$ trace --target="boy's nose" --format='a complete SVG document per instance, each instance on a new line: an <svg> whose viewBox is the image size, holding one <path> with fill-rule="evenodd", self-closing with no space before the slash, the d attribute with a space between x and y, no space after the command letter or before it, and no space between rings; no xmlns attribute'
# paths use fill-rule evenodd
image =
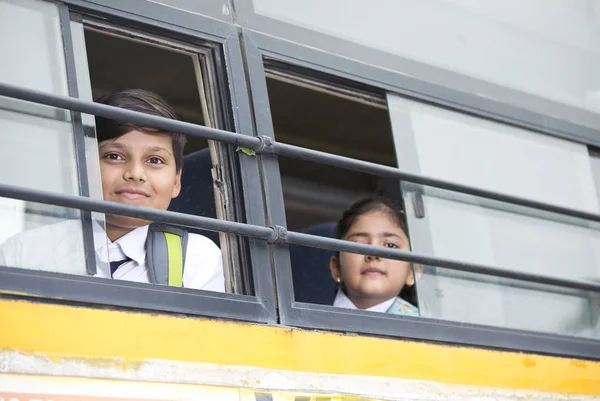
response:
<svg viewBox="0 0 600 401"><path fill-rule="evenodd" d="M145 173L145 169L140 164L136 163L130 163L124 172L124 180L144 181L146 180Z"/></svg>

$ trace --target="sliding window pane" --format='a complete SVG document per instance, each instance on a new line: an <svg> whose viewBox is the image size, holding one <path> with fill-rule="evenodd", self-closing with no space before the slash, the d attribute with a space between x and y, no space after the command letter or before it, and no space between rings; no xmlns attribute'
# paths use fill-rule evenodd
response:
<svg viewBox="0 0 600 401"><path fill-rule="evenodd" d="M71 116L68 111L0 96L0 183L71 195L80 195ZM3 56L3 61L0 65L0 82L64 96L69 96L64 48L58 6L49 2L30 0L15 2L0 0L0 36L13 39L0 42L0 52ZM3 198L0 203L0 215L2 223L0 230L0 265L33 269L55 271L54 267L60 265L64 271L86 274L86 270L82 223L79 211L50 205ZM66 260L58 263L58 250L49 245L50 241L36 241L29 238L51 238L62 228L71 233L65 242L73 245ZM88 71L78 71L82 74Z"/></svg>
<svg viewBox="0 0 600 401"><path fill-rule="evenodd" d="M586 146L412 101L390 94L388 98L399 167L404 170L457 183L566 207L598 213L598 201L594 178L594 166ZM404 183L403 188L413 252L551 277L592 282L600 282L600 226L595 223L454 192ZM500 279L430 267L426 267L417 288L423 316L457 321L598 338L598 322L593 319L600 314L597 294L542 287L521 282L517 284Z"/></svg>

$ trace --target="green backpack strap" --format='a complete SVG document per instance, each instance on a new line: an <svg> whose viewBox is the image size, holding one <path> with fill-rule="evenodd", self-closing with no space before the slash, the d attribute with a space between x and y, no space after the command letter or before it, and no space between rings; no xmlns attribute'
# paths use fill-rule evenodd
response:
<svg viewBox="0 0 600 401"><path fill-rule="evenodd" d="M183 287L183 274L185 263L185 257L187 248L188 234L186 230L160 223L152 223L149 227L146 242L146 263L148 267L150 282L154 284L166 285L178 287Z"/></svg>

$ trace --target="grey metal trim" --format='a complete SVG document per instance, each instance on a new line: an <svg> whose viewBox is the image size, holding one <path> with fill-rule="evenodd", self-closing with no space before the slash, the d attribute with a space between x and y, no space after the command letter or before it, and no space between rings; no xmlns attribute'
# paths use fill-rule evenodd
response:
<svg viewBox="0 0 600 401"><path fill-rule="evenodd" d="M266 240L273 235L273 228L258 226L235 222L157 209L136 206L109 201L93 199L81 196L75 196L4 184L0 184L0 197L4 197L77 209L131 217L152 221L158 221L178 225L204 229L212 231L218 231L259 238Z"/></svg>
<svg viewBox="0 0 600 401"><path fill-rule="evenodd" d="M224 42L224 59L229 73L229 87L231 98L231 110L233 110L235 129L241 135L252 137L253 133L253 121L248 99L245 74L239 37L235 32ZM277 319L276 303L268 243L252 238L248 240L252 270L253 286L257 297L266 310L270 312L273 320ZM255 225L264 226L266 222L262 193L256 189L260 187L260 174L256 157L249 157L241 152L237 152L233 157L237 157L239 162L246 222Z"/></svg>
<svg viewBox="0 0 600 401"><path fill-rule="evenodd" d="M68 7L64 5L59 5L59 18L61 27L68 87L70 97L78 98L79 95L74 50L70 22L70 15ZM71 111L71 119L79 189L79 193L83 196L90 197L90 189L88 177L85 142L85 135L81 115L79 112ZM96 275L96 261L91 212L87 211L81 211L80 216L82 227L82 233L87 274L91 275Z"/></svg>
<svg viewBox="0 0 600 401"><path fill-rule="evenodd" d="M266 151L265 145L274 143L274 132L269 110L270 110L262 58L260 54L254 46L248 42L247 37L243 33L242 40L247 69L249 89L254 113L257 133L262 134L258 147L262 147ZM283 193L277 158L268 154L259 154L260 166L262 179L259 186L264 194L267 220L266 224L277 226L286 227L285 211L282 197ZM291 265L287 245L273 244L269 246L272 253L273 272L275 283L280 321L285 324L288 319L287 314L294 295L291 273Z"/></svg>
<svg viewBox="0 0 600 401"><path fill-rule="evenodd" d="M85 15L100 15L106 17L129 20L130 24L136 25L144 24L150 27L164 29L187 36L196 37L217 42L221 42L228 37L235 31L235 27L223 21L159 4L148 1L93 0L58 0L68 5L70 9Z"/></svg>
<svg viewBox="0 0 600 401"><path fill-rule="evenodd" d="M270 136L252 137L248 135L234 133L132 111L58 95L28 89L0 83L0 95L47 105L64 108L114 119L128 121L193 136L225 142L254 149L258 152L272 153L281 156L286 156L323 164L349 169L437 188L458 192L535 209L591 221L600 222L600 214L592 213L531 200L515 196L450 182L417 174L406 172L396 168L287 144L275 142ZM263 108L268 99L260 103ZM268 143L263 139L268 137ZM268 126L262 129L269 130Z"/></svg>
<svg viewBox="0 0 600 401"><path fill-rule="evenodd" d="M526 281L587 291L600 292L600 283L585 282L533 274L490 266L464 262L382 247L294 232L285 232L285 238L279 238L277 230L278 226L267 227L198 216L101 200L92 199L85 197L68 195L9 185L0 184L0 197L4 197L110 214L122 215L141 219L197 228L213 231L226 232L273 242L280 244L287 243L315 247L325 249L376 256L390 259L401 260L455 270ZM283 207L279 208L275 202L283 204L282 195L271 196L269 202L271 219L285 222ZM269 174L265 178L273 177L275 173L270 173L264 166L262 171ZM278 189L274 184L272 191ZM276 244L273 249L278 249Z"/></svg>
<svg viewBox="0 0 600 401"><path fill-rule="evenodd" d="M587 144L600 145L600 114L553 101L430 65L345 40L256 14L251 1L234 1L237 23L246 28L245 33L261 51L262 55L295 65L346 78L417 99L487 118ZM344 49L344 54L335 54L337 49Z"/></svg>
<svg viewBox="0 0 600 401"><path fill-rule="evenodd" d="M117 280L109 280L99 278L29 270L0 266L0 295L4 292L20 295L90 303L159 311L211 316L248 321L275 323L272 314L254 297L232 294L155 285Z"/></svg>
<svg viewBox="0 0 600 401"><path fill-rule="evenodd" d="M600 359L600 341L543 334L534 332L451 322L422 318L415 318L371 312L349 310L320 305L300 303L294 301L293 281L288 246L284 244L273 244L272 248L281 323L293 326L400 337L456 344L536 352L540 353L594 359ZM248 78L251 86L257 127L262 134L272 138L274 134L268 101L262 54L244 34L245 43L244 50L248 68ZM277 161L267 159L263 164L263 170L265 185L263 190L267 191L268 207L271 224L285 224L283 199ZM309 245L334 249L323 245L336 243L335 250L339 250L345 241L333 240L297 233L287 232L288 242L303 245ZM360 253L354 243L346 242L345 250Z"/></svg>
<svg viewBox="0 0 600 401"><path fill-rule="evenodd" d="M80 112L117 120L133 122L141 125L163 129L167 131L177 132L192 136L226 142L239 146L252 147L257 146L259 142L258 138L254 138L247 136L217 129L142 113L107 105L65 96L56 95L45 92L31 90L0 82L0 95Z"/></svg>
<svg viewBox="0 0 600 401"><path fill-rule="evenodd" d="M366 333L428 341L498 349L515 350L561 356L565 356L595 360L600 360L600 341L591 339L571 337L530 331L439 320L421 317L414 317L356 310L343 309L330 306L294 302L291 307L287 306L285 324L302 327L360 333Z"/></svg>

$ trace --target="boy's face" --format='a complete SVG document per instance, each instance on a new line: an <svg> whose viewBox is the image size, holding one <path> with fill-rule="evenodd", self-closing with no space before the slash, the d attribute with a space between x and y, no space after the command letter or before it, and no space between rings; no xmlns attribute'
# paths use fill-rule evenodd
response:
<svg viewBox="0 0 600 401"><path fill-rule="evenodd" d="M181 188L181 170L177 171L171 136L164 134L150 134L135 130L117 138L101 141L99 145L100 162L104 200L139 206L166 210L170 203L171 199L178 196ZM124 229L140 227L151 222L124 216L106 215L107 224Z"/></svg>

